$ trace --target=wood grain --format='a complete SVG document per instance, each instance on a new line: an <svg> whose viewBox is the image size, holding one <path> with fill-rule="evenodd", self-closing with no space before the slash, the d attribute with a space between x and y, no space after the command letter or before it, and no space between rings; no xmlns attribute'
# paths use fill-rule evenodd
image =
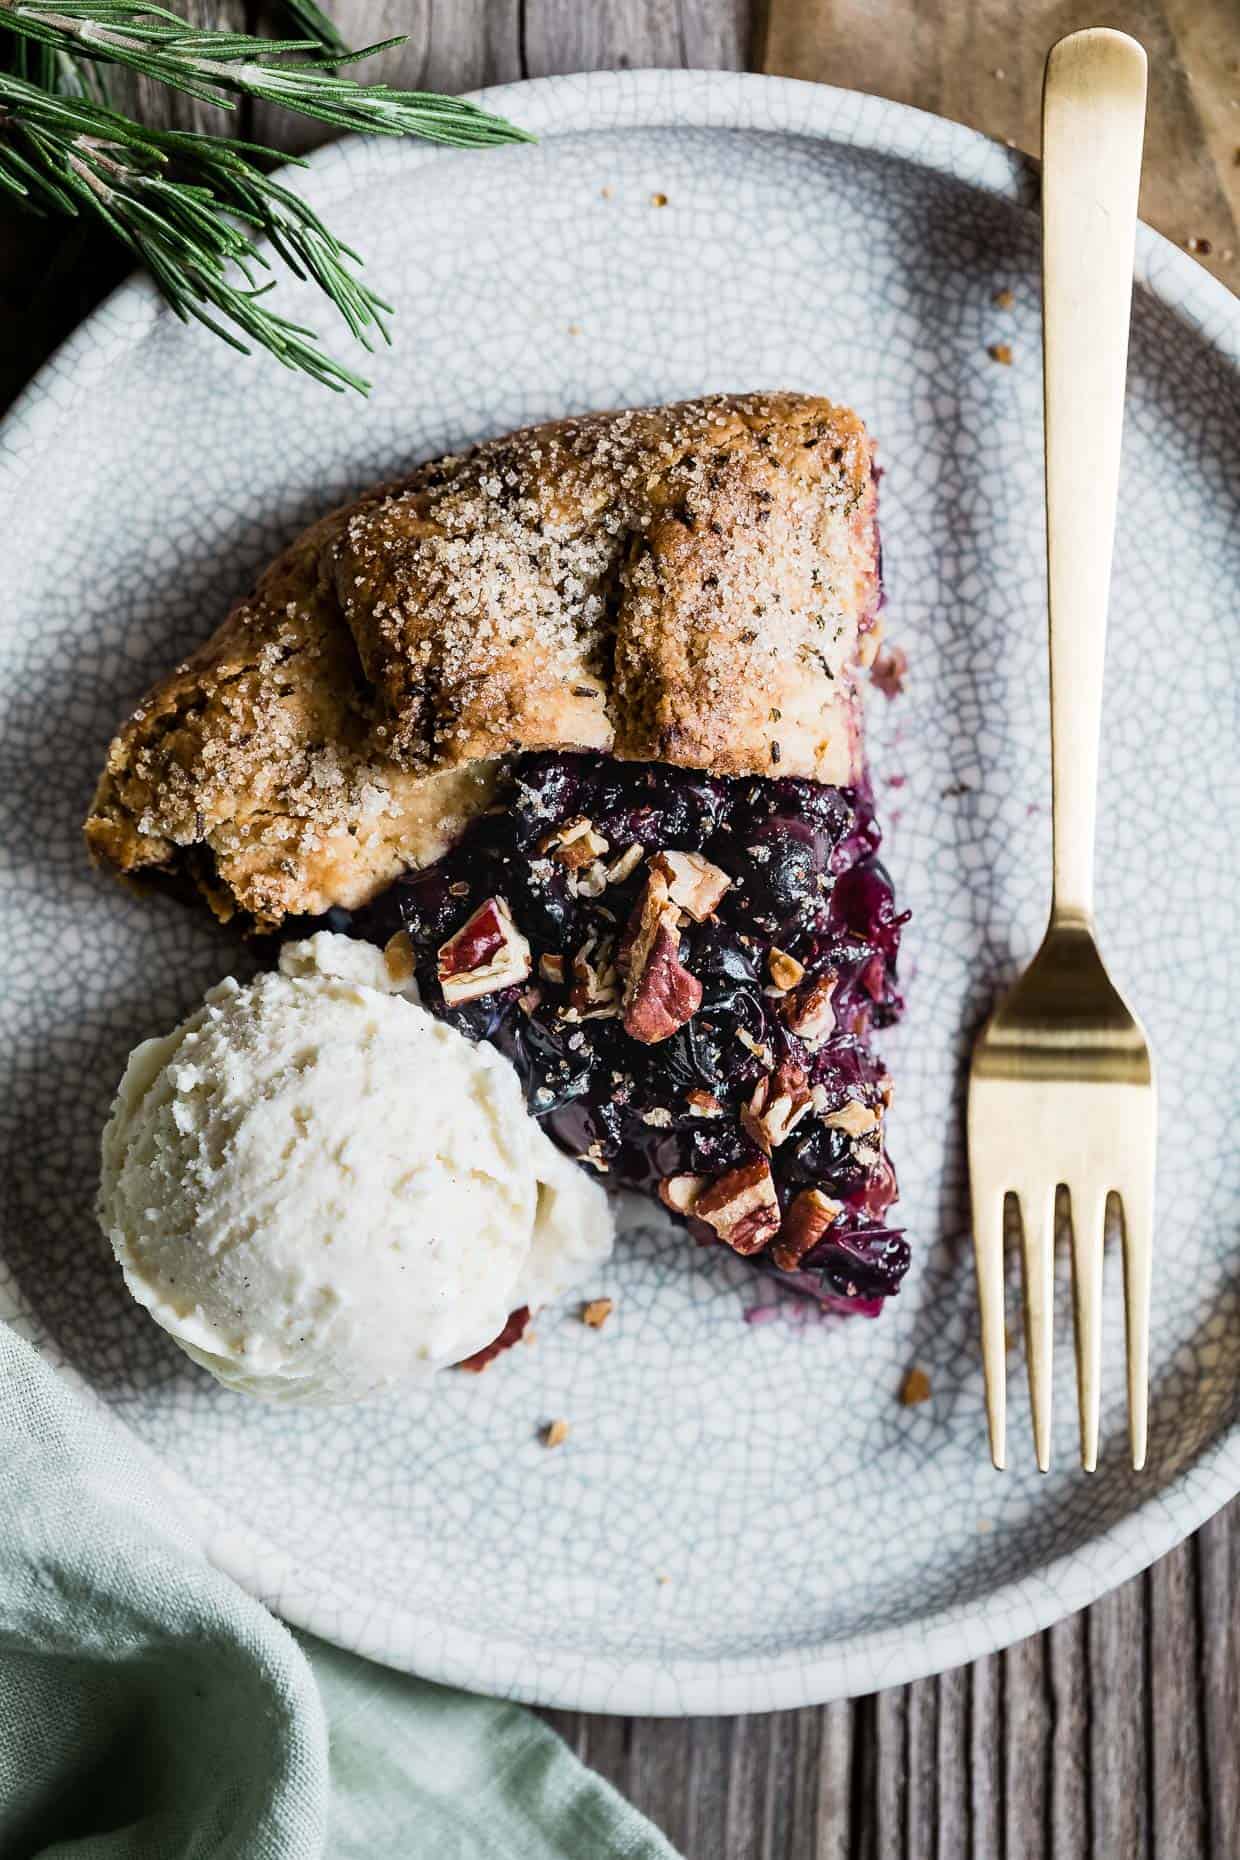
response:
<svg viewBox="0 0 1240 1860"><path fill-rule="evenodd" d="M1142 201L1142 216L1176 243L1206 242L1196 256L1234 289L1240 285L1240 15L1235 0L1003 0L764 0L756 28L756 51L766 70L872 92L953 118L1035 154L1038 150L1042 69L1047 49L1056 39L1087 24L1119 27L1139 39L1150 53L1149 110Z"/></svg>
<svg viewBox="0 0 1240 1860"><path fill-rule="evenodd" d="M627 1720L564 1712L544 1713L580 1755L647 1813L692 1860L1240 1860L1240 1506L1233 1506L1162 1563L1083 1614L992 1659L873 1698L740 1720ZM1150 0L1095 12L1071 0L776 0L765 31L772 67L878 90L1034 146L1042 54L1051 38L1083 21L1125 24L1151 46L1154 111L1145 212L1174 236L1212 238L1211 264L1225 276L1234 249L1240 92L1233 0ZM341 0L330 8L353 44L403 31L409 39L376 63L387 82L455 91L529 75L607 65L744 66L752 21L745 0ZM112 250L72 229L0 223L0 290L11 385L31 374L48 347L120 273ZM239 120L265 140L298 149L316 141L315 129L260 105ZM195 18L255 24L270 16L254 0L180 0ZM136 89L142 107L186 126L208 126L206 108Z"/></svg>

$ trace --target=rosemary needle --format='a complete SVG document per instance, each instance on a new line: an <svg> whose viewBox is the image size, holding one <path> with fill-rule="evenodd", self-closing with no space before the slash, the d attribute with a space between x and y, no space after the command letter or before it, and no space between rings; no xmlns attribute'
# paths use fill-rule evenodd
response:
<svg viewBox="0 0 1240 1860"><path fill-rule="evenodd" d="M0 190L36 212L94 216L144 262L177 315L197 319L244 353L255 343L334 390L368 391L365 379L323 352L313 331L280 315L267 300L275 281L257 240L264 239L295 275L317 284L364 347L388 338L389 307L358 276L359 259L299 196L265 171L273 152L242 140L151 128L108 106L101 67L121 65L191 96L234 108L236 94L264 99L345 129L380 135L412 135L462 149L530 139L520 129L460 99L356 83L337 69L398 41L350 53L312 0L284 0L296 23L314 37L280 40L192 27L164 7L105 0L56 0L55 6L0 0L0 32L16 35L14 70L0 73Z"/></svg>

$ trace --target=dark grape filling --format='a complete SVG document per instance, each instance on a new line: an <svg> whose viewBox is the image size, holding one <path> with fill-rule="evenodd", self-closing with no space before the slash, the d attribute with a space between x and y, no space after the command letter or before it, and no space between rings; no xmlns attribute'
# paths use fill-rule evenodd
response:
<svg viewBox="0 0 1240 1860"><path fill-rule="evenodd" d="M516 763L507 793L436 866L399 880L361 913L332 913L331 925L383 945L400 930L409 936L426 1007L473 1039L489 1039L513 1061L532 1112L561 1147L599 1169L608 1183L652 1193L670 1175L718 1176L760 1155L740 1116L759 1082L783 1059L802 1066L816 1092L816 1105L773 1150L770 1163L781 1210L804 1188L818 1188L844 1210L792 1271L780 1271L765 1249L753 1261L833 1308L875 1314L904 1278L910 1252L902 1235L885 1223L897 1184L877 1127L859 1134L829 1121L851 1099L881 1115L888 1082L869 1036L901 1013L896 971L901 926L868 791L790 779L723 779L659 764L627 764L597 755L528 754ZM620 1017L576 1018L568 1009L568 988L540 972L541 957L561 958L566 972L587 939L620 935L647 879L646 855L662 851L700 852L734 881L711 918L683 924L680 962L702 986L701 1006L671 1037L646 1046L626 1033ZM527 981L448 1007L438 978L436 953L487 899L499 896L531 948L534 970ZM637 845L633 870L594 894L545 848L556 828L583 816L607 842L606 865ZM831 971L834 1026L810 1045L787 1025L787 999L773 984L769 961L773 947L804 967L803 989Z"/></svg>

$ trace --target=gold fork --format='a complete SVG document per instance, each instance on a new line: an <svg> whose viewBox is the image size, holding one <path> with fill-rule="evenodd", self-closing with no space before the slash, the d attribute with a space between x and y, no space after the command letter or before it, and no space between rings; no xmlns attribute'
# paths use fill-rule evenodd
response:
<svg viewBox="0 0 1240 1860"><path fill-rule="evenodd" d="M1092 918L1094 829L1106 615L1117 491L1146 85L1146 56L1138 43L1119 32L1092 28L1059 41L1048 58L1043 99L1043 351L1053 790L1053 894L1047 935L1028 969L990 1017L973 1051L968 1104L969 1167L991 1454L997 1468L1005 1464L1004 1196L1014 1193L1021 1207L1026 1341L1036 1454L1043 1472L1050 1460L1055 1208L1058 1187L1068 1188L1073 1226L1073 1287L1082 1465L1096 1467L1099 1428L1103 1241L1108 1194L1123 1201L1130 1443L1134 1468L1146 1455L1150 1268L1156 1115L1153 1067L1145 1034L1110 980L1095 943Z"/></svg>

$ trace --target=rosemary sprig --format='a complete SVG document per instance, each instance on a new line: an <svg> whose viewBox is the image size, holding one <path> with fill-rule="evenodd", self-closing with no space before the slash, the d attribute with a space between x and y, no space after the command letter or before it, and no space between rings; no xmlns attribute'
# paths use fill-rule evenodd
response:
<svg viewBox="0 0 1240 1860"><path fill-rule="evenodd" d="M199 100L234 108L233 93L263 99L346 130L373 134L414 135L460 147L529 140L523 131L463 100L429 93L395 91L384 85L361 85L333 68L362 59L402 42L394 38L341 55L313 39L267 39L251 35L192 27L165 7L122 0L58 0L51 6L31 0L0 0L0 27L79 58L122 65Z"/></svg>
<svg viewBox="0 0 1240 1860"><path fill-rule="evenodd" d="M194 28L160 5L119 4L117 0L58 0L56 5L0 0L0 31L14 34L11 72L0 71L0 190L35 212L95 217L144 261L178 317L197 319L244 353L253 342L335 390L369 391L367 381L323 352L313 331L282 316L267 304L269 261L256 242L261 234L296 276L316 283L367 350L376 336L387 342L389 307L355 273L361 261L297 195L264 171L272 152L243 140L150 128L109 107L103 78L106 65L123 65L190 95L234 108L236 94L262 98L345 129L385 135L411 134L460 148L530 139L522 131L459 99L358 84L335 69L385 46L350 53L313 0L282 0L298 26L313 38L276 40Z"/></svg>
<svg viewBox="0 0 1240 1860"><path fill-rule="evenodd" d="M387 341L386 304L355 276L356 254L335 238L308 204L253 163L263 151L241 141L145 127L87 100L51 96L20 79L0 73L0 187L41 208L73 214L85 208L104 221L147 265L177 315L197 318L234 347L248 353L246 342L227 323L270 350L286 365L304 370L329 387L367 389L364 380L317 348L313 332L280 316L263 301L271 285L255 279L270 263L254 242L251 229L260 230L295 275L313 280L332 301L355 337L369 350L374 333ZM192 181L169 174L172 163ZM230 265L239 267L241 282L232 281Z"/></svg>

